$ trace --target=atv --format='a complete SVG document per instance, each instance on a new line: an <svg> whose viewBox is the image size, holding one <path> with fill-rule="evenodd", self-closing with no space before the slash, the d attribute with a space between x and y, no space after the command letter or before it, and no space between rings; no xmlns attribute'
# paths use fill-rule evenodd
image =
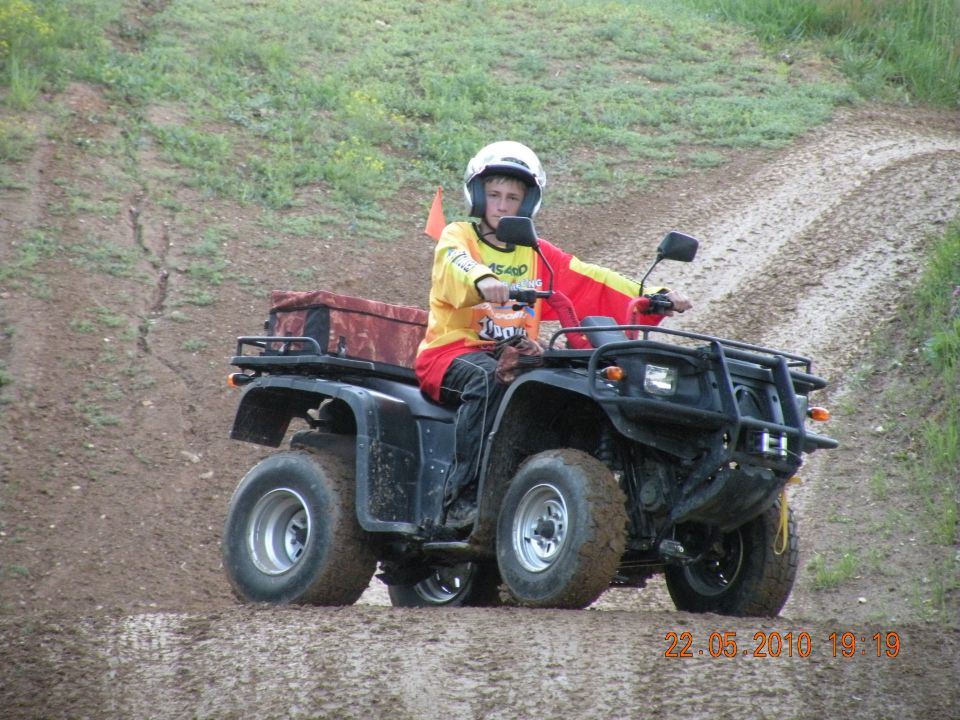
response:
<svg viewBox="0 0 960 720"><path fill-rule="evenodd" d="M798 538L794 513L783 492L802 464L804 453L837 446L837 441L808 429L808 419L826 419L827 411L809 405L808 395L826 386L807 357L741 342L632 321L644 314L669 312L669 299L640 292L623 318L587 317L558 328L546 344L539 366L522 370L508 388L485 446L479 478L477 519L462 532L444 526L443 487L452 462L455 408L439 405L421 393L411 367L426 321L425 310L323 292L276 292L264 335L238 337L230 383L243 389L231 432L233 439L278 448L289 434L289 448L259 461L241 480L228 507L223 544L224 567L235 594L244 601L341 605L357 602L378 569L394 606L485 606L508 603L534 607L583 608L612 585L642 587L651 575L662 572L675 606L683 611L775 616L787 601L798 567ZM661 260L693 261L699 241L681 232L666 234L643 281ZM501 241L538 248L537 232L529 218L502 218L497 231ZM513 290L518 307L551 299L552 282L548 290Z"/></svg>

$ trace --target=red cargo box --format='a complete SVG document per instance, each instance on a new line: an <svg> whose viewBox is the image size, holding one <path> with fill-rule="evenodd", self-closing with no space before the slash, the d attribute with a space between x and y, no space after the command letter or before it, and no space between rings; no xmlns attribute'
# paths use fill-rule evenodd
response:
<svg viewBox="0 0 960 720"><path fill-rule="evenodd" d="M272 291L272 304L267 329L268 335L284 337L309 337L315 339L326 352L336 356L370 361L409 368L414 366L417 348L425 333L428 313L421 308L397 305L323 291L276 291ZM287 355L313 351L294 343L287 349Z"/></svg>

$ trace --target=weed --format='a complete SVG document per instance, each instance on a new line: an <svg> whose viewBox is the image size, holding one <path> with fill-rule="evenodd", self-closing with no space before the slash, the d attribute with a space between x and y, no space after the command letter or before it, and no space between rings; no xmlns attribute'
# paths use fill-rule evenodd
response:
<svg viewBox="0 0 960 720"><path fill-rule="evenodd" d="M271 230L298 237L319 237L329 232L330 226L342 226L346 223L341 217L325 214L294 215L292 214L266 213L263 222L263 226ZM256 241L257 246L272 249L282 244L282 240L271 237Z"/></svg>
<svg viewBox="0 0 960 720"><path fill-rule="evenodd" d="M134 247L119 245L111 241L91 236L82 241L71 245L68 249L71 254L75 256L77 262L86 269L119 278L132 278L140 255Z"/></svg>
<svg viewBox="0 0 960 720"><path fill-rule="evenodd" d="M36 141L36 130L32 123L20 120L16 121L8 118L0 118L0 162L20 162L27 158Z"/></svg>
<svg viewBox="0 0 960 720"><path fill-rule="evenodd" d="M855 577L857 574L860 563L856 551L851 549L843 553L839 560L835 563L829 565L826 557L816 552L808 565L808 569L813 573L813 582L814 588L820 590L833 588Z"/></svg>
<svg viewBox="0 0 960 720"><path fill-rule="evenodd" d="M306 267L304 268L296 268L290 271L290 275L298 282L302 284L311 283L314 279L316 274L313 268Z"/></svg>
<svg viewBox="0 0 960 720"><path fill-rule="evenodd" d="M187 352L197 352L206 348L207 346L207 342L201 339L191 338L184 341L181 345L181 349Z"/></svg>
<svg viewBox="0 0 960 720"><path fill-rule="evenodd" d="M706 169L719 166L727 162L726 156L722 153L714 151L706 151L704 152L695 152L688 155L688 159L694 167Z"/></svg>
<svg viewBox="0 0 960 720"><path fill-rule="evenodd" d="M78 333L85 334L91 334L96 331L96 326L93 321L85 318L71 320L70 325L71 329Z"/></svg>
<svg viewBox="0 0 960 720"><path fill-rule="evenodd" d="M20 108L28 107L39 93L43 72L39 66L48 50L54 29L31 2L24 0L3 0L0 4L0 67L6 70L9 91L6 100L12 106Z"/></svg>
<svg viewBox="0 0 960 720"><path fill-rule="evenodd" d="M132 448L131 453L141 464L147 467L153 467L154 463L146 457L140 449L136 448Z"/></svg>
<svg viewBox="0 0 960 720"><path fill-rule="evenodd" d="M186 290L184 301L187 304L198 306L208 306L216 303L216 296L207 290L194 288Z"/></svg>
<svg viewBox="0 0 960 720"><path fill-rule="evenodd" d="M872 497L876 500L881 501L886 500L889 496L889 486L888 479L884 471L878 468L871 475L869 481L869 485Z"/></svg>
<svg viewBox="0 0 960 720"><path fill-rule="evenodd" d="M9 571L12 575L22 577L28 577L31 575L31 571L28 567L20 565L11 565L7 567Z"/></svg>
<svg viewBox="0 0 960 720"><path fill-rule="evenodd" d="M103 410L98 404L85 401L78 401L75 405L76 410L81 414L89 425L95 427L100 428L108 426L117 426L120 422L119 418Z"/></svg>
<svg viewBox="0 0 960 720"><path fill-rule="evenodd" d="M107 328L115 329L128 326L128 322L127 318L114 312L107 308L103 307L97 307L94 312L100 325Z"/></svg>

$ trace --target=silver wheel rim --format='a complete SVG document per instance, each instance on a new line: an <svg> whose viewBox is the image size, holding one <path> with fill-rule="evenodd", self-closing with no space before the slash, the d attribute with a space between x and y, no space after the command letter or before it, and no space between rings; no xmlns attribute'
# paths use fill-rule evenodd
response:
<svg viewBox="0 0 960 720"><path fill-rule="evenodd" d="M418 583L415 587L416 593L422 598L432 604L446 604L452 602L464 592L476 570L476 566L472 562L468 562L449 567L436 568L431 576Z"/></svg>
<svg viewBox="0 0 960 720"><path fill-rule="evenodd" d="M255 505L248 524L247 543L253 562L261 572L271 575L283 574L298 563L312 536L312 526L307 503L299 493L289 488L278 488L264 495Z"/></svg>
<svg viewBox="0 0 960 720"><path fill-rule="evenodd" d="M552 484L544 483L531 488L520 501L513 522L513 548L518 561L524 569L536 573L545 571L555 563L563 548L568 532L569 520L567 507L562 493Z"/></svg>

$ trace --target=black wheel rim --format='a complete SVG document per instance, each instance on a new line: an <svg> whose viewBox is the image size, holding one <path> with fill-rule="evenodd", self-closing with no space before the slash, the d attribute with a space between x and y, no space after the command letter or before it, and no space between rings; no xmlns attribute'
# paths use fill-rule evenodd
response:
<svg viewBox="0 0 960 720"><path fill-rule="evenodd" d="M704 558L683 567L685 577L692 590L703 596L718 596L727 591L736 581L742 569L744 561L744 542L739 528L732 532L724 534L720 543L720 548L708 552Z"/></svg>

